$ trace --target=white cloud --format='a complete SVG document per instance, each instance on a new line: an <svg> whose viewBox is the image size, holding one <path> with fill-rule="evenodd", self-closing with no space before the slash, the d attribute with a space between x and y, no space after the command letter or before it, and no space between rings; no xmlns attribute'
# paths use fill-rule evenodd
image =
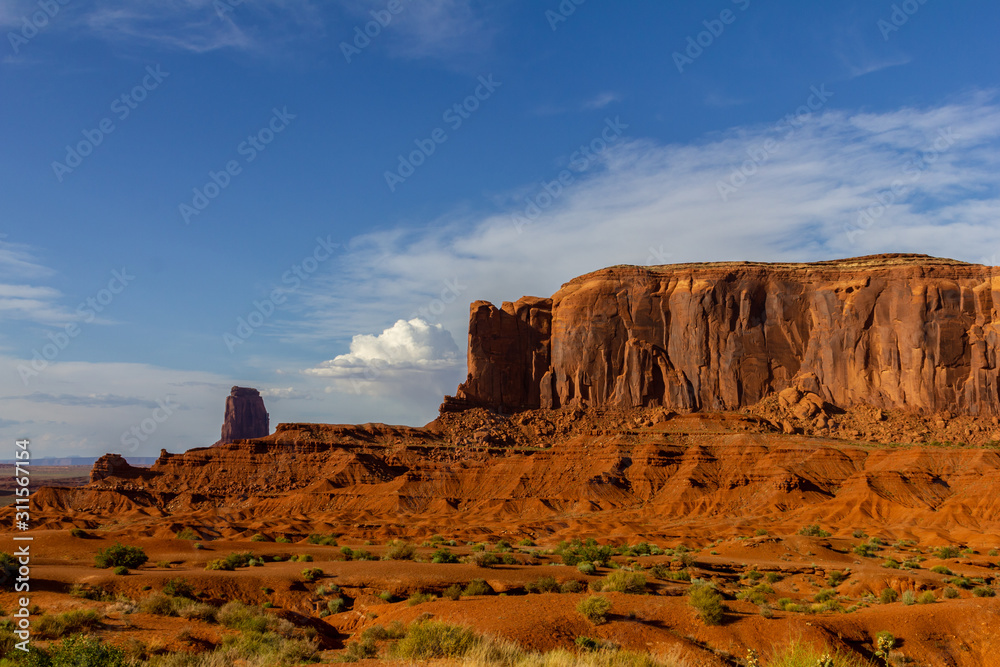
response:
<svg viewBox="0 0 1000 667"><path fill-rule="evenodd" d="M487 15L487 7L472 0L415 0L402 3L403 10L395 15L384 31L377 39L384 40L393 55L408 58L446 58L464 54L483 52L489 48L497 29L498 22L495 17ZM371 11L379 12L386 9L386 0L340 0L341 6L362 24L372 19Z"/></svg>
<svg viewBox="0 0 1000 667"><path fill-rule="evenodd" d="M29 246L3 241L4 235L0 235L0 316L12 320L16 319L46 325L63 325L79 319L78 315L65 308L59 303L63 297L60 291L51 287L26 284L24 280L50 277L54 272L41 264L35 259Z"/></svg>
<svg viewBox="0 0 1000 667"><path fill-rule="evenodd" d="M313 398L311 393L301 391L293 387L281 387L279 388L269 388L260 390L261 397L279 400L309 400Z"/></svg>
<svg viewBox="0 0 1000 667"><path fill-rule="evenodd" d="M604 108L610 104L620 101L621 97L617 93L611 92L604 92L585 102L584 101L583 108L587 110L594 110Z"/></svg>
<svg viewBox="0 0 1000 667"><path fill-rule="evenodd" d="M392 327L385 329L380 335L360 334L354 336L350 345L350 352L339 356L305 372L312 375L334 377L361 377L393 371L429 371L453 368L458 364L458 349L450 333L439 324L430 324L418 318L407 321L399 319Z"/></svg>

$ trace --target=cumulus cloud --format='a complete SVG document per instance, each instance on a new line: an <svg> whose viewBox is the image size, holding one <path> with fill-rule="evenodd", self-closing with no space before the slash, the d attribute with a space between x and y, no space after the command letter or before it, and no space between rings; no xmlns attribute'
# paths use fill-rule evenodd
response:
<svg viewBox="0 0 1000 667"><path fill-rule="evenodd" d="M450 333L440 324L430 324L417 317L408 321L401 319L378 335L360 334L353 337L349 352L322 363L318 367L305 370L307 374L330 377L362 377L397 371L431 371L452 368L459 364L458 349Z"/></svg>

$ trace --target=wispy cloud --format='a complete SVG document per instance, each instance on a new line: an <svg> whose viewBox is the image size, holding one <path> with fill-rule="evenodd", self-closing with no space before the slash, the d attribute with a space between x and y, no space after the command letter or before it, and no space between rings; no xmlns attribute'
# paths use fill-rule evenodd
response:
<svg viewBox="0 0 1000 667"><path fill-rule="evenodd" d="M48 29L54 31L71 31L78 35L90 36L113 43L160 47L165 49L201 53L225 49L252 51L268 51L289 40L322 36L325 24L321 7L307 0L258 0L254 2L238 2L227 0L162 0L155 2L140 0L95 0L85 5L72 4L66 7ZM36 3L23 0L13 0L0 6L0 25L11 28L20 24L23 18L38 10Z"/></svg>
<svg viewBox="0 0 1000 667"><path fill-rule="evenodd" d="M460 55L483 53L489 50L499 29L499 22L495 8L473 0L415 0L411 2L404 2L402 11L393 16L380 40L384 39L391 54L397 57L444 59ZM358 21L368 21L372 19L371 12L386 10L386 0L339 0L339 5Z"/></svg>
<svg viewBox="0 0 1000 667"><path fill-rule="evenodd" d="M152 409L158 406L157 402L134 397L128 397L110 394L91 395L65 394L53 394L38 392L28 394L3 396L0 399L9 401L18 400L62 406L87 407L93 408L130 407L138 406Z"/></svg>
<svg viewBox="0 0 1000 667"><path fill-rule="evenodd" d="M593 110L602 109L613 103L617 102L621 100L621 96L617 93L608 91L609 92L603 92L591 99L584 102L582 107L586 110Z"/></svg>
<svg viewBox="0 0 1000 667"><path fill-rule="evenodd" d="M0 234L0 317L13 320L20 320L47 325L64 325L80 318L61 304L64 295L58 290L52 287L27 284L26 280L35 280L47 278L54 275L54 271L38 262L29 246L5 241L4 236Z"/></svg>

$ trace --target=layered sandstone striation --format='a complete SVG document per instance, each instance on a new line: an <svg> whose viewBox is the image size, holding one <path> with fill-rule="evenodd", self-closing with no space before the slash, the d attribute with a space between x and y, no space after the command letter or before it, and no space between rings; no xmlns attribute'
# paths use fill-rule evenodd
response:
<svg viewBox="0 0 1000 667"><path fill-rule="evenodd" d="M482 300L471 305L467 379L442 407L445 411L477 406L500 412L568 406L659 406L682 410L731 410L755 404L767 395L792 387L839 407L863 405L931 414L999 415L998 380L1000 269L919 255L896 254L806 264L724 263L689 264L648 267L616 266L582 276L564 285L550 300L527 297L498 309Z"/></svg>
<svg viewBox="0 0 1000 667"><path fill-rule="evenodd" d="M230 396L226 400L225 414L221 434L221 442L226 443L238 440L264 437L269 434L269 416L266 411L262 397L256 388L232 387Z"/></svg>

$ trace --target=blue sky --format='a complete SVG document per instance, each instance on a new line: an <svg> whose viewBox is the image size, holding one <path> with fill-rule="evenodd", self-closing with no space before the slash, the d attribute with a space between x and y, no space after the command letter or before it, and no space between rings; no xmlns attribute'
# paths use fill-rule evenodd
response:
<svg viewBox="0 0 1000 667"><path fill-rule="evenodd" d="M37 455L153 454L209 444L218 437L224 398L234 383L262 389L273 421L426 423L463 378L468 302L550 294L575 275L609 265L719 260L817 260L887 251L920 252L994 264L1000 251L998 5L984 1L812 2L741 0L666 2L407 0L170 0L154 3L131 0L5 1L0 8L0 138L0 436L33 438Z"/></svg>

